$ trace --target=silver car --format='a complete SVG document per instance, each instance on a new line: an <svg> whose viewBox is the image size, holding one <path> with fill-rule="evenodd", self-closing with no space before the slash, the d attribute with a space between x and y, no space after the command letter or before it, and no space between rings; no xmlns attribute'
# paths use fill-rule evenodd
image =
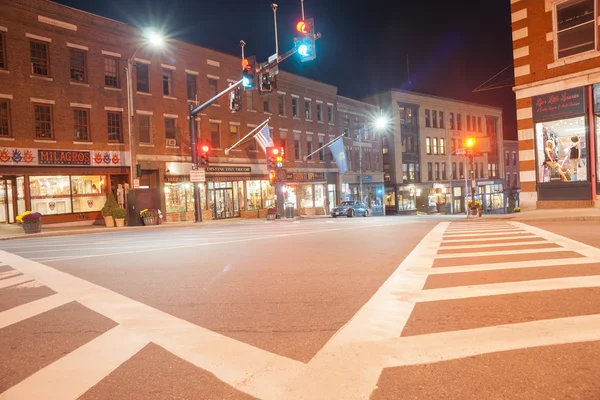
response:
<svg viewBox="0 0 600 400"><path fill-rule="evenodd" d="M331 215L334 219L338 216L345 216L349 217L360 216L367 217L369 214L369 210L367 206L363 203L359 201L344 201L332 210Z"/></svg>

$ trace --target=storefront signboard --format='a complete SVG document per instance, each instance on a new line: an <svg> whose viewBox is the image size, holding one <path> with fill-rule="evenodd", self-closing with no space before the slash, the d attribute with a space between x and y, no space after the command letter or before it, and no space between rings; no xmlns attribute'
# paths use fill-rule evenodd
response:
<svg viewBox="0 0 600 400"><path fill-rule="evenodd" d="M251 167L239 166L210 166L206 168L206 172L209 173L251 173Z"/></svg>
<svg viewBox="0 0 600 400"><path fill-rule="evenodd" d="M585 89L581 87L579 88L571 89L533 97L532 102L533 117L534 121L544 121L560 119L585 114Z"/></svg>
<svg viewBox="0 0 600 400"><path fill-rule="evenodd" d="M168 175L166 176L165 177L165 183L172 183L177 184L175 183L189 182L189 177L185 175Z"/></svg>
<svg viewBox="0 0 600 400"><path fill-rule="evenodd" d="M371 182L373 181L373 177L371 176L362 176L362 181L365 182ZM361 175L357 176L357 181L360 182L360 176Z"/></svg>
<svg viewBox="0 0 600 400"><path fill-rule="evenodd" d="M0 147L0 166L28 166L53 165L99 167L103 166L112 167L129 166L129 153L120 151L103 151L99 150L83 151L44 149L8 147Z"/></svg>
<svg viewBox="0 0 600 400"><path fill-rule="evenodd" d="M320 181L325 180L325 175L324 173L308 172L310 173L293 172L291 173L287 173L286 180L289 181L295 181L299 182L306 181Z"/></svg>

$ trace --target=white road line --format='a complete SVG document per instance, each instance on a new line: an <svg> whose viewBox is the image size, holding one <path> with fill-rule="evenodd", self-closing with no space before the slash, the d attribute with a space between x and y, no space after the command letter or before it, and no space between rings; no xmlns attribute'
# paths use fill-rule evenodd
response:
<svg viewBox="0 0 600 400"><path fill-rule="evenodd" d="M11 278L0 280L0 289L9 288L7 287L13 286L33 280L33 278L29 276L25 275L20 275L12 278Z"/></svg>
<svg viewBox="0 0 600 400"><path fill-rule="evenodd" d="M59 293L65 293L86 307L114 321L148 341L152 341L191 363L214 374L217 378L241 391L262 399L281 399L280 391L305 366L300 362L277 355L227 337L198 326L99 286L36 262L5 252L0 252L0 256L17 269ZM66 375L70 380L75 375ZM57 396L62 399L66 397Z"/></svg>
<svg viewBox="0 0 600 400"><path fill-rule="evenodd" d="M556 245L555 243L544 240L533 241L511 242L503 242L488 244L479 244L463 245L445 246L441 246L440 250L448 250L471 249L485 248L506 247L515 246L538 245L542 244L545 245Z"/></svg>
<svg viewBox="0 0 600 400"><path fill-rule="evenodd" d="M388 360L387 367L393 367L431 363L463 358L484 354L506 351L572 343L596 341L600 340L600 314L535 321L497 326L396 338L390 341L390 345L385 348L386 352L383 356Z"/></svg>
<svg viewBox="0 0 600 400"><path fill-rule="evenodd" d="M467 238L474 237L482 237L484 236L489 237L492 239L497 236L512 235L530 234L531 233L521 230L513 230L515 231L504 232L482 233L472 233L445 235L442 237L445 239L463 237Z"/></svg>
<svg viewBox="0 0 600 400"><path fill-rule="evenodd" d="M549 267L572 265L582 265L596 263L600 263L600 258L591 258L581 257L579 258L567 258L547 260L522 261L518 262L495 263L485 264L479 264L460 266L429 268L421 268L419 267L411 268L410 271L417 274L432 275L439 275L459 273L515 269L524 268Z"/></svg>
<svg viewBox="0 0 600 400"><path fill-rule="evenodd" d="M455 232L476 231L481 231L510 230L515 229L515 227L510 225L506 225L504 226L493 227L477 228L450 228L445 231L445 232L449 232L453 233Z"/></svg>
<svg viewBox="0 0 600 400"><path fill-rule="evenodd" d="M531 239L537 237L533 233L523 232L524 233L517 236L513 236L491 237L469 237L461 239L448 239L444 238L443 244L452 243L465 242L488 241L499 241L519 239ZM474 236L480 236L479 234Z"/></svg>
<svg viewBox="0 0 600 400"><path fill-rule="evenodd" d="M345 326L340 329L316 355L290 385L281 397L285 399L340 399L349 400L368 399L379 377L384 360L373 354L356 359L357 350L354 346L359 347L366 342L377 344L399 336L414 307L413 303L399 301L393 293L400 289L417 290L422 288L427 276L418 276L407 271L410 266L419 265L424 268L431 267L443 233L449 222L442 222L429 232L374 295Z"/></svg>
<svg viewBox="0 0 600 400"><path fill-rule="evenodd" d="M133 334L123 327L117 326L86 344L39 371L0 395L0 399L21 400L44 400L59 399L66 400L77 399L88 390L138 352L150 342L142 336Z"/></svg>
<svg viewBox="0 0 600 400"><path fill-rule="evenodd" d="M0 280L1 280L15 276L20 274L20 272L16 270L9 270L11 271L1 272L0 273Z"/></svg>
<svg viewBox="0 0 600 400"><path fill-rule="evenodd" d="M63 294L55 294L10 309L0 313L0 329L22 321L58 307L70 302L72 300Z"/></svg>
<svg viewBox="0 0 600 400"><path fill-rule="evenodd" d="M505 250L482 252L469 252L446 254L440 254L436 255L436 259L445 259L466 258L486 256L500 256L507 255L526 254L541 253L556 252L575 251L570 249L562 247L551 247L553 248L529 249L509 250Z"/></svg>
<svg viewBox="0 0 600 400"><path fill-rule="evenodd" d="M546 279L486 284L475 285L422 290L420 291L398 291L394 293L398 297L400 301L413 302L428 302L452 300L512 294L530 292L600 287L600 275L582 276Z"/></svg>
<svg viewBox="0 0 600 400"><path fill-rule="evenodd" d="M458 236L468 234L485 234L498 233L515 232L522 231L522 229L512 227L514 228L506 229L496 229L476 230L472 230L450 231L446 231L444 234L445 237L452 236Z"/></svg>

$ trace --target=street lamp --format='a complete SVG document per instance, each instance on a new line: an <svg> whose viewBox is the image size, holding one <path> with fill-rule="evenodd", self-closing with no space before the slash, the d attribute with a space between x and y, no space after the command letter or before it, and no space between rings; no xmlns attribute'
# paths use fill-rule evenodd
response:
<svg viewBox="0 0 600 400"><path fill-rule="evenodd" d="M362 158L362 137L365 131L367 131L369 127L363 127L359 132L359 200L363 202L363 181ZM387 128L389 120L382 114L375 118L372 124L378 131L382 131Z"/></svg>
<svg viewBox="0 0 600 400"><path fill-rule="evenodd" d="M134 189L134 166L135 162L133 140L133 130L132 128L134 119L133 98L132 76L133 62L137 54L140 50L148 45L152 45L154 47L161 47L164 43L164 37L155 31L150 31L145 34L146 39L144 43L136 49L132 56L127 59L126 76L127 94L128 124L129 150L130 166L130 188Z"/></svg>

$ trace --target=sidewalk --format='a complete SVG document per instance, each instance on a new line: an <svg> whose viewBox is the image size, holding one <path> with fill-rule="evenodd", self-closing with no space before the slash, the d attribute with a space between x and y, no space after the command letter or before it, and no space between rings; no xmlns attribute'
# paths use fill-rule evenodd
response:
<svg viewBox="0 0 600 400"><path fill-rule="evenodd" d="M581 221L600 221L600 208L579 208L577 209L557 209L537 210L523 211L518 213L494 215L487 215L482 217L481 220L490 219L494 219L509 220L521 222L558 222Z"/></svg>

